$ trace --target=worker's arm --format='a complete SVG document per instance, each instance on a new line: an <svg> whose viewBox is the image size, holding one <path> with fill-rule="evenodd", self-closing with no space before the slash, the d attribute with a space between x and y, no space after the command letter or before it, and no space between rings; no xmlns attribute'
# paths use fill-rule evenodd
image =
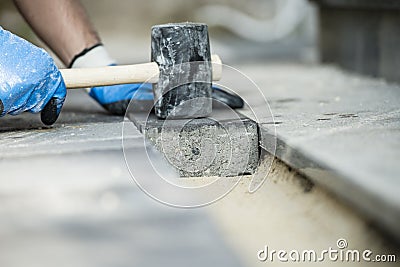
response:
<svg viewBox="0 0 400 267"><path fill-rule="evenodd" d="M75 56L84 50L101 42L96 31L90 22L85 10L82 6L79 1L73 0L14 0L14 1L20 12L36 33L53 51L63 62L67 67Z"/></svg>
<svg viewBox="0 0 400 267"><path fill-rule="evenodd" d="M53 124L56 120L61 110L66 94L66 88L60 73L53 60L47 52L33 45L27 41L5 30L0 27L0 116L8 114L17 115L25 111L36 113L42 111L42 121L48 125Z"/></svg>

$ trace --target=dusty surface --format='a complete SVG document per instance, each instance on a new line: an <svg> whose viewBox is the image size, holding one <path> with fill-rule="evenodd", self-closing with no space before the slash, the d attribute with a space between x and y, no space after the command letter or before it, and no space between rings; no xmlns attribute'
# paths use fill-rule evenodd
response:
<svg viewBox="0 0 400 267"><path fill-rule="evenodd" d="M212 206L195 210L183 210L166 207L151 199L137 188L128 172L121 149L121 119L107 115L81 92L70 94L61 122L50 129L40 129L37 116L6 117L2 119L4 127L0 132L3 152L0 161L1 177L0 197L3 203L0 209L0 265L5 266L158 266L259 266L267 263L257 261L257 252L266 245L276 249L322 249L334 245L338 238L346 238L351 248L363 249L367 248L377 253L391 254L396 252L395 247L356 213L291 171L281 163L274 164L271 175L261 189L254 194L247 193L248 180L244 180L233 192ZM137 146L143 145L143 137L138 133L130 135L132 154L136 156L135 163L140 165L145 158L142 154L133 152ZM209 179L196 179L186 181L202 184ZM17 130L11 130L12 124Z"/></svg>
<svg viewBox="0 0 400 267"><path fill-rule="evenodd" d="M55 266L81 265L86 266L160 266L183 266L196 264L200 266L258 266L266 263L257 261L257 252L266 245L273 249L312 249L321 250L334 245L339 238L345 238L352 249L370 249L376 254L395 254L397 248L366 219L350 208L343 206L343 198L332 198L317 186L313 186L280 163L275 164L271 175L261 189L254 194L248 194L246 180L225 198L210 207L197 210L178 210L166 207L152 200L136 187L127 171L121 148L122 119L108 115L82 92L71 92L59 123L50 129L41 128L37 115L3 118L0 132L3 153L0 158L1 180L0 196L3 204L0 210L0 238L1 242L0 263L5 266ZM130 136L135 161L139 166L144 159L142 154L134 152L136 145L143 144L143 136L138 132ZM206 181L193 179L197 184Z"/></svg>
<svg viewBox="0 0 400 267"><path fill-rule="evenodd" d="M2 204L0 208L0 265L9 267L20 266L213 266L243 266L237 256L232 251L205 210L186 210L170 208L151 199L136 186L128 170L122 149L122 119L108 115L87 97L84 92L77 91L69 94L68 99L59 122L53 128L42 128L37 115L25 114L18 117L7 117L0 119L3 123L0 127L0 146L2 152L0 156L0 197ZM136 130L124 138L128 141L123 149L133 155L133 164L144 165L147 157L138 150L144 144L142 135ZM140 175L153 179L149 172L145 171Z"/></svg>
<svg viewBox="0 0 400 267"><path fill-rule="evenodd" d="M242 266L238 258L227 245L219 231L204 210L182 210L170 208L156 202L139 190L128 173L120 150L97 151L69 154L42 156L4 160L0 160L0 168L2 169L0 195L2 204L0 208L0 265L12 267L17 266L203 266ZM136 163L140 164L140 154Z"/></svg>

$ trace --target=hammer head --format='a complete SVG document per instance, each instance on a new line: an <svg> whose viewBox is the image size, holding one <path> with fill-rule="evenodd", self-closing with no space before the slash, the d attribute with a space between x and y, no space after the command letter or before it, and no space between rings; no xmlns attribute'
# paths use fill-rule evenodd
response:
<svg viewBox="0 0 400 267"><path fill-rule="evenodd" d="M212 66L208 32L208 28L206 24L194 23L179 23L173 24L156 25L152 27L151 42L151 59L159 65L160 75L158 83L153 85L153 90L155 98L155 112L158 117L163 119L168 118L196 118L210 116L212 109Z"/></svg>

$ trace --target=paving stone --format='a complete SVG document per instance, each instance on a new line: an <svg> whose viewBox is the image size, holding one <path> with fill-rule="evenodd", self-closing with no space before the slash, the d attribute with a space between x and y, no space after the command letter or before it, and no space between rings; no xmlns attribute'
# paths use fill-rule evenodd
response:
<svg viewBox="0 0 400 267"><path fill-rule="evenodd" d="M258 129L257 124L251 120L230 110L223 108L214 109L213 113L210 117L197 119L161 120L155 117L153 113L149 113L152 103L148 101L145 105L143 102L135 105L136 108L129 113L129 117L150 142L160 151L164 154L165 158L177 169L182 177L220 176L221 177L236 176L242 174L253 174L257 168L259 156ZM138 107L141 103L143 107Z"/></svg>

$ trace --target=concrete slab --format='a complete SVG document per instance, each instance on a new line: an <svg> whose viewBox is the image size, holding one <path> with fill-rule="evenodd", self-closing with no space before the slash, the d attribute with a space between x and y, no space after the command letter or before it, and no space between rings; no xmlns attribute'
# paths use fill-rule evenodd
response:
<svg viewBox="0 0 400 267"><path fill-rule="evenodd" d="M335 68L327 66L310 66L287 64L266 65L241 67L240 70L249 75L258 85L269 101L275 119L262 117L259 121L261 132L261 140L265 149L269 150L270 146L268 142L275 134L275 125L278 141L276 156L292 167L328 188L363 211L372 221L388 231L393 235L400 239L400 179L400 148L400 86L393 84L389 84L382 80L377 80L346 73ZM250 91L242 90L241 94L255 110L264 108ZM247 116L252 117L250 109L241 111ZM236 77L226 77L234 82Z"/></svg>

